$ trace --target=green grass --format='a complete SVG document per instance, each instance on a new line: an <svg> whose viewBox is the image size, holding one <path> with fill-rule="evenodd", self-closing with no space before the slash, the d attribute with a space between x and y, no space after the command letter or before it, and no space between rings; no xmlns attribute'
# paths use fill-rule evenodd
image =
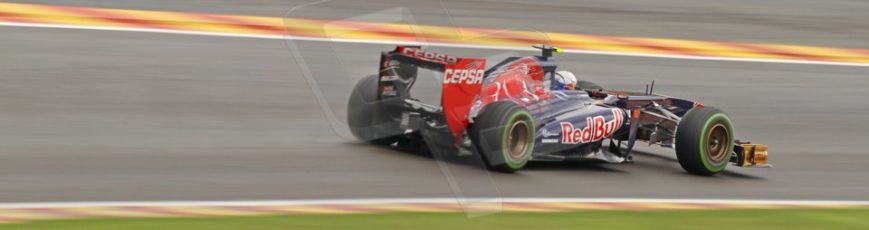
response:
<svg viewBox="0 0 869 230"><path fill-rule="evenodd" d="M869 209L792 209L790 210L715 210L693 211L592 211L561 213L502 213L469 219L460 213L400 213L333 215L303 215L201 218L153 218L107 219L55 220L16 224L0 225L0 229L63 229L67 230L86 229L206 229L212 230L229 229L308 229L314 230L333 229L395 229L399 230L454 229L492 229L505 230L516 229L521 230L552 229L741 229L787 229L791 230L808 229L869 229Z"/></svg>

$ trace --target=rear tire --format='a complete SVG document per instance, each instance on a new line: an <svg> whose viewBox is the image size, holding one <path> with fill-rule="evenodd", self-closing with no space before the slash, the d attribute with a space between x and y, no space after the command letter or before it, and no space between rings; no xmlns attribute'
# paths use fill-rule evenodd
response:
<svg viewBox="0 0 869 230"><path fill-rule="evenodd" d="M710 107L694 108L687 112L680 122L677 129L675 146L678 160L683 169L694 174L711 176L722 172L726 167L732 157L734 145L734 135L732 123L727 115L722 111L718 109Z"/></svg>
<svg viewBox="0 0 869 230"><path fill-rule="evenodd" d="M512 102L506 101L492 103L483 108L480 112L471 128L471 138L487 165L491 170L502 172L514 172L524 167L530 159L534 148L535 138L535 128L531 114L524 108Z"/></svg>
<svg viewBox="0 0 869 230"><path fill-rule="evenodd" d="M377 95L378 75L370 75L360 80L354 88L349 99L347 110L347 120L351 133L358 139L380 145L390 145L399 140L401 132L399 124L384 108L385 102L377 100Z"/></svg>

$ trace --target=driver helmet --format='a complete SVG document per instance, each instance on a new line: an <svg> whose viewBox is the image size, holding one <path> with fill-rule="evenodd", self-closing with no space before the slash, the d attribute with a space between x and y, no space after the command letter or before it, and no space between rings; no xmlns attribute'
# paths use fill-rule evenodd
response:
<svg viewBox="0 0 869 230"><path fill-rule="evenodd" d="M553 88L556 90L574 90L576 87L577 80L574 74L568 71L556 71L555 74L555 83Z"/></svg>

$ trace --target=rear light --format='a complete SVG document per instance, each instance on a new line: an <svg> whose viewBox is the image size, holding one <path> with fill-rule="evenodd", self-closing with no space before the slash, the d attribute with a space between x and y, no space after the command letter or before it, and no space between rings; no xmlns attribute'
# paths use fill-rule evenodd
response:
<svg viewBox="0 0 869 230"><path fill-rule="evenodd" d="M694 106L694 108L704 108L705 106L704 104L700 103L695 103Z"/></svg>

